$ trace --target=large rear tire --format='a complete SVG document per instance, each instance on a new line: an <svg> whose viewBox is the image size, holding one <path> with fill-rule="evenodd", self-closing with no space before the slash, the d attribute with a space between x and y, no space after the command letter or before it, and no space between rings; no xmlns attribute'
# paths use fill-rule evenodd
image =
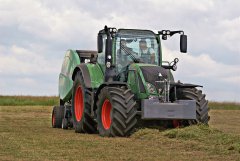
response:
<svg viewBox="0 0 240 161"><path fill-rule="evenodd" d="M52 112L52 127L55 128L61 128L62 124L62 121L64 113L64 106L54 106Z"/></svg>
<svg viewBox="0 0 240 161"><path fill-rule="evenodd" d="M178 99L189 100L195 100L196 102L196 120L192 120L184 121L184 124L185 126L195 124L202 123L207 125L210 118L209 114L208 116L209 109L208 105L208 101L205 99L206 95L202 93L202 91L195 88L183 88L178 90Z"/></svg>
<svg viewBox="0 0 240 161"><path fill-rule="evenodd" d="M98 97L97 106L97 125L99 133L102 136L114 137L115 136L122 136L120 137L128 136L132 133L137 123L136 113L137 115L136 101L134 100L134 96L131 91L132 90L125 88L127 87L104 87L101 91Z"/></svg>
<svg viewBox="0 0 240 161"><path fill-rule="evenodd" d="M92 117L91 116L91 109L89 97L87 94L85 87L85 86L82 75L80 71L78 71L75 77L73 86L72 109L73 125L75 129L75 132L80 133L95 133L96 131L96 123Z"/></svg>

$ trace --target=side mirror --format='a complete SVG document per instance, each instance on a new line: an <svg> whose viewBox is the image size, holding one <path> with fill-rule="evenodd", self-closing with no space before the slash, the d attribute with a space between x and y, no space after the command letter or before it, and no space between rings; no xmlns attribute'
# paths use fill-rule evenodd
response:
<svg viewBox="0 0 240 161"><path fill-rule="evenodd" d="M101 53L103 50L103 36L100 34L98 34L97 39L97 45L98 53Z"/></svg>
<svg viewBox="0 0 240 161"><path fill-rule="evenodd" d="M182 53L186 53L187 51L187 35L180 35L180 50Z"/></svg>

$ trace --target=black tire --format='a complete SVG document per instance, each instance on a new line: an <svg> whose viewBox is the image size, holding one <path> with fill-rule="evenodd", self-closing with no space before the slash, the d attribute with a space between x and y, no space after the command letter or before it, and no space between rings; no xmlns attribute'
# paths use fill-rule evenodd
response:
<svg viewBox="0 0 240 161"><path fill-rule="evenodd" d="M68 129L68 120L65 118L62 119L62 124L61 125L62 129Z"/></svg>
<svg viewBox="0 0 240 161"><path fill-rule="evenodd" d="M210 118L209 114L208 116L209 109L208 105L208 101L205 99L206 95L202 93L202 91L195 88L183 88L178 90L178 99L189 100L195 100L196 102L196 120L192 120L184 121L184 125L186 126L194 124L202 123L203 124L208 124L208 122Z"/></svg>
<svg viewBox="0 0 240 161"><path fill-rule="evenodd" d="M60 98L59 102L61 106L64 106L65 102L61 99Z"/></svg>
<svg viewBox="0 0 240 161"><path fill-rule="evenodd" d="M137 115L136 101L134 100L134 96L131 91L132 90L125 88L127 87L104 87L98 96L97 107L97 125L99 133L102 136L114 137L115 136L122 136L120 137L128 136L132 133L137 123L136 113ZM110 112L109 117L104 117L105 119L110 118L110 123L105 124L105 126L104 127L103 116L104 115L103 108L109 109L107 108L110 107ZM106 106L108 107L103 107Z"/></svg>
<svg viewBox="0 0 240 161"><path fill-rule="evenodd" d="M90 104L92 100L91 100L86 91L85 86L82 75L80 71L78 71L75 76L73 87L72 102L72 109L73 127L75 128L75 132L80 133L96 133L96 123L92 117L91 116L91 106ZM82 101L80 101L82 105L81 107L80 107L82 111L81 114L81 118L79 118L77 113L74 111L78 109L78 107L79 107L76 99L77 99L78 92L77 92L80 87L82 97Z"/></svg>
<svg viewBox="0 0 240 161"><path fill-rule="evenodd" d="M64 114L64 106L54 106L52 112L52 127L55 128L61 128L63 116Z"/></svg>

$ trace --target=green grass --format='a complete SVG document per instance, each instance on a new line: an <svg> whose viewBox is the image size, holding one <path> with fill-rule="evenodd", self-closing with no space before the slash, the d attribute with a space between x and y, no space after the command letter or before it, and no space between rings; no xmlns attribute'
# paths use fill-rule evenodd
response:
<svg viewBox="0 0 240 161"><path fill-rule="evenodd" d="M212 153L212 154L219 153L229 154L229 150L237 151L240 155L240 136L237 136L226 134L219 130L211 128L205 125L200 125L196 126L192 126L180 129L176 129L168 130L162 133L166 136L170 138L175 138L175 139L192 141L199 142L204 146L207 147L208 151Z"/></svg>
<svg viewBox="0 0 240 161"><path fill-rule="evenodd" d="M59 103L59 97L55 96L1 96L0 94L0 106L25 106L29 105L34 106L51 106L58 105ZM234 110L240 110L240 103L230 102L211 102L210 100L209 105L209 107L212 109L217 109Z"/></svg>
<svg viewBox="0 0 240 161"><path fill-rule="evenodd" d="M240 103L234 102L209 102L209 107L212 109L217 109L232 110L240 110Z"/></svg>
<svg viewBox="0 0 240 161"><path fill-rule="evenodd" d="M27 106L25 105L38 106L40 105L45 106L49 106L58 105L59 103L59 98L55 96L0 96L0 106Z"/></svg>
<svg viewBox="0 0 240 161"><path fill-rule="evenodd" d="M169 138L167 139L172 139L173 142L179 143L185 146L189 146L188 149L190 151L206 151L206 155L219 155L221 156L234 154L235 153L240 155L240 136L238 136L230 134L223 133L223 132L212 128L205 125L194 125L196 126L192 126L184 128L169 129L169 130L162 131L150 129L144 129L140 130L132 135L132 139L133 138L152 141L164 139Z"/></svg>
<svg viewBox="0 0 240 161"><path fill-rule="evenodd" d="M224 116L232 115L226 118L211 116L215 118L215 122L210 123L210 127L201 125L199 126L193 126L185 128L164 130L152 129L140 129L128 138L107 138L101 137L97 134L82 134L76 133L72 130L55 129L51 128L51 113L52 107L48 106L0 106L0 160L138 160L185 160L240 160L240 133L226 133L214 128L217 123L222 122L217 126L228 127L232 122L225 119L234 116L237 120L236 124L239 124L239 110L233 113L232 110L224 111ZM221 110L212 110L213 113L223 111ZM240 129L238 125L236 128Z"/></svg>

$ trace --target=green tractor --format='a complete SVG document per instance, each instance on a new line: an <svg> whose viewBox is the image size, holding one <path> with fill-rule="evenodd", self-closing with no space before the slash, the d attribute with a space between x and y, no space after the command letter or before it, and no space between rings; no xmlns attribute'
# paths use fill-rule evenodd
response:
<svg viewBox="0 0 240 161"><path fill-rule="evenodd" d="M66 129L72 126L78 133L98 133L102 136L129 136L137 127L154 125L168 127L182 127L200 123L208 124L209 119L208 110L208 102L201 90L196 89L201 85L187 84L175 81L171 71L176 71L178 59L176 58L170 63L162 60L161 40L165 40L175 34L180 34L180 52L187 52L187 37L183 31L177 31L163 30L156 33L149 30L125 29L118 29L105 26L104 29L99 31L97 38L97 43L98 51L74 50L68 50L65 55L61 72L59 76L59 86L60 106L54 106L52 113L52 127Z"/></svg>

